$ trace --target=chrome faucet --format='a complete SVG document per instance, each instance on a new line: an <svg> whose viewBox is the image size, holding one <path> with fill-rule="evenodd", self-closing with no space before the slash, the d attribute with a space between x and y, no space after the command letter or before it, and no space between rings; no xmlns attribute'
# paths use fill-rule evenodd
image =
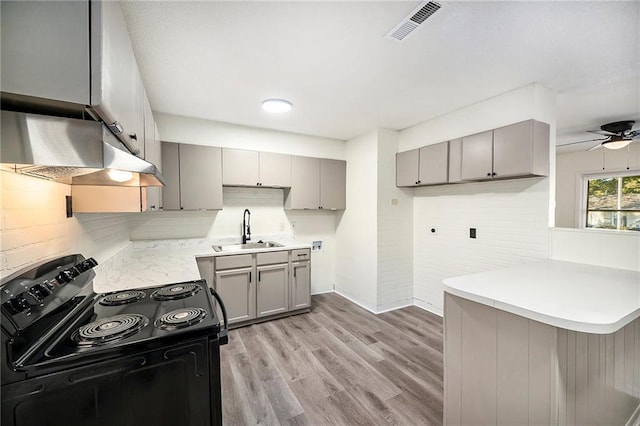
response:
<svg viewBox="0 0 640 426"><path fill-rule="evenodd" d="M249 209L245 209L243 215L243 223L242 240L242 244L246 244L247 242L251 240L250 221L250 213Z"/></svg>

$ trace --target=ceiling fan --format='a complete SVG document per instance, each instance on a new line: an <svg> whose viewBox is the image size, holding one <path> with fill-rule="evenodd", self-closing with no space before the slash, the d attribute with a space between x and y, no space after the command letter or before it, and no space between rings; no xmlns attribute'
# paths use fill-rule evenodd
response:
<svg viewBox="0 0 640 426"><path fill-rule="evenodd" d="M610 149L620 149L625 147L636 140L640 140L640 130L632 130L635 121L631 120L624 120L626 121L621 121L609 123L602 125L599 130L590 130L587 132L605 136L605 137L569 143L557 146L566 146L590 142L602 141L588 150L589 151L603 147Z"/></svg>

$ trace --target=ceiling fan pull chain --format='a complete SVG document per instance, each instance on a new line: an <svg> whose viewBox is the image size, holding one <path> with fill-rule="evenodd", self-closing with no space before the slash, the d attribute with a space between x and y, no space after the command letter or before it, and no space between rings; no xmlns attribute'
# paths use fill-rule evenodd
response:
<svg viewBox="0 0 640 426"><path fill-rule="evenodd" d="M629 170L630 170L630 148L631 144L628 144L627 147L628 152L627 159L627 165L626 169Z"/></svg>
<svg viewBox="0 0 640 426"><path fill-rule="evenodd" d="M606 154L606 149L601 150L603 151L603 159L602 170L605 170L605 166Z"/></svg>

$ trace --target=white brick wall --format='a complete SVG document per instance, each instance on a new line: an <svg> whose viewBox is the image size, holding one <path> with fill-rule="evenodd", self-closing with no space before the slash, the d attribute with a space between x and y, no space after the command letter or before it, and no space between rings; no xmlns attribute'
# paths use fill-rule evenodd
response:
<svg viewBox="0 0 640 426"><path fill-rule="evenodd" d="M531 178L481 183L473 183L416 189L414 201L414 297L416 304L442 315L443 299L442 279L545 258L549 258L549 235L548 224L549 178ZM477 239L469 239L469 227L477 228ZM429 231L435 227L435 234Z"/></svg>
<svg viewBox="0 0 640 426"><path fill-rule="evenodd" d="M395 186L395 154L397 150L397 132L380 128L378 132L378 180L377 191L378 263L377 312L412 304L413 284L412 255L413 245L413 202L411 190L399 189ZM392 204L392 200L396 200L397 204Z"/></svg>
<svg viewBox="0 0 640 426"><path fill-rule="evenodd" d="M71 193L68 185L0 171L1 204L0 209L1 218L0 251L0 276L4 277L33 262L56 256L78 252L88 257L95 257L98 261L105 260L129 242L126 215L106 214L78 214L71 218L66 218L65 197Z"/></svg>

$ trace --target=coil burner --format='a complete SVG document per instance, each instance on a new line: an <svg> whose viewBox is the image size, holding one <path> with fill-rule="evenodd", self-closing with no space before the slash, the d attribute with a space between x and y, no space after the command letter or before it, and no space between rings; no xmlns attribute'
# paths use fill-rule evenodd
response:
<svg viewBox="0 0 640 426"><path fill-rule="evenodd" d="M169 312L163 315L155 322L155 326L161 329L171 330L188 327L202 321L207 315L206 310L199 308L183 308Z"/></svg>
<svg viewBox="0 0 640 426"><path fill-rule="evenodd" d="M101 305L108 306L114 306L123 305L136 302L141 299L145 297L146 293L139 291L125 291L103 297L99 302Z"/></svg>
<svg viewBox="0 0 640 426"><path fill-rule="evenodd" d="M183 283L161 288L153 292L151 296L153 299L161 301L176 300L186 298L196 294L203 288L200 285L191 283Z"/></svg>
<svg viewBox="0 0 640 426"><path fill-rule="evenodd" d="M107 344L117 340L121 340L138 332L148 324L149 320L144 316L136 314L124 314L110 317L104 318L81 327L72 335L72 339L80 346L95 346Z"/></svg>

